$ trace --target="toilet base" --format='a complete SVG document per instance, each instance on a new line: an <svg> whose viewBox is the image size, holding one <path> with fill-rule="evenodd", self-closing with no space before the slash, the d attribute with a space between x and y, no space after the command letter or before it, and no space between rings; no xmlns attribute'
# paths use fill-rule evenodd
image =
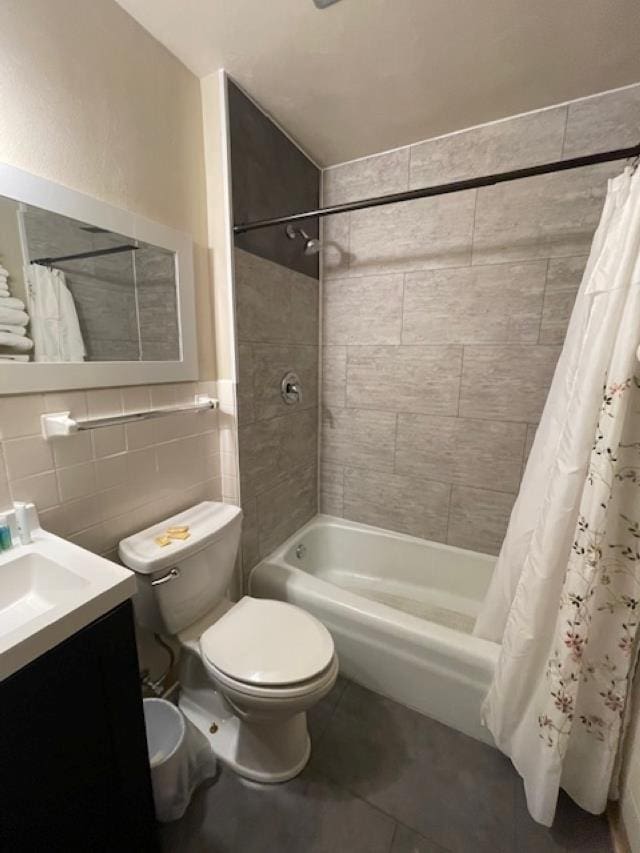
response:
<svg viewBox="0 0 640 853"><path fill-rule="evenodd" d="M204 687L183 686L178 705L187 718L203 733L218 759L239 775L252 781L267 784L281 783L294 778L303 770L309 760L311 748L305 712L301 712L282 720L278 719L267 722L242 719L236 715L227 701L210 683Z"/></svg>

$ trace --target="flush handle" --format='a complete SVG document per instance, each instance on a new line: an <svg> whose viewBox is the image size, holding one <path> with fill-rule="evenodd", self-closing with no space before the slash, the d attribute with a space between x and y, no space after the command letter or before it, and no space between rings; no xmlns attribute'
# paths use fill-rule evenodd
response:
<svg viewBox="0 0 640 853"><path fill-rule="evenodd" d="M170 569L168 573L159 578L155 579L151 581L151 586L156 586L164 584L176 578L180 577L180 571L177 567L173 567L175 568Z"/></svg>
<svg viewBox="0 0 640 853"><path fill-rule="evenodd" d="M284 402L288 405L292 405L301 401L302 397L302 389L299 377L295 372L289 371L283 378L281 382L281 395Z"/></svg>

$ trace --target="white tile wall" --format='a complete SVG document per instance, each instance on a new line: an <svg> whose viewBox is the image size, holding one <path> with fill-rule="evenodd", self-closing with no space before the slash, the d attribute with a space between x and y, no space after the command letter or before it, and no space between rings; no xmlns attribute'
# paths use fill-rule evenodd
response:
<svg viewBox="0 0 640 853"><path fill-rule="evenodd" d="M14 500L35 501L43 527L101 554L112 555L122 537L204 499L237 501L237 465L235 449L235 399L232 383L209 383L205 382L133 387L0 397L0 511ZM98 417L173 405L192 400L196 392L220 396L220 411L167 417L139 423L94 430L46 441L40 435L40 417L42 413L69 410L74 418ZM224 474L220 455L225 457Z"/></svg>

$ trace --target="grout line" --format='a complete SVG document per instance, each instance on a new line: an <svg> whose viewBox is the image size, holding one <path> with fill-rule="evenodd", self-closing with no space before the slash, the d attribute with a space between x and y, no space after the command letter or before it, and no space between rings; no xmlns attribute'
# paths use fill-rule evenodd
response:
<svg viewBox="0 0 640 853"><path fill-rule="evenodd" d="M460 368L458 388L458 395L457 404L456 417L460 418L460 414L462 391L462 387L464 371L464 361L465 357L466 345L463 344L462 348Z"/></svg>
<svg viewBox="0 0 640 853"><path fill-rule="evenodd" d="M349 274L342 273L335 275L329 275L326 280L332 282L336 282L405 274L418 274L452 272L459 270L474 270L489 267L521 266L528 264L539 264L550 259L543 257L526 257L520 258L516 257L501 261L477 263L456 264L451 266L435 266L403 268L397 268L389 270L383 268L373 272L353 272ZM553 256L551 260L566 260L575 258L590 257L586 251L574 251L569 254Z"/></svg>
<svg viewBox="0 0 640 853"><path fill-rule="evenodd" d="M569 121L569 111L570 105L568 102L565 106L565 118L561 148L560 156L560 160L564 159L565 151L566 139Z"/></svg>
<svg viewBox="0 0 640 853"><path fill-rule="evenodd" d="M542 296L542 303L541 308L537 342L538 345L544 345L541 340L542 332L542 326L544 317L546 300L547 300L547 288L549 277L551 259L550 257L547 261L544 284Z"/></svg>
<svg viewBox="0 0 640 853"><path fill-rule="evenodd" d="M406 270L403 274L402 288L401 309L400 320L401 318L400 334L400 338L398 344L400 346L404 345L404 329L405 307L406 284L407 274Z"/></svg>
<svg viewBox="0 0 640 853"><path fill-rule="evenodd" d="M449 489L448 503L446 528L445 535L445 543L449 544L449 535L451 519L452 509L452 496L454 485L455 484L451 483Z"/></svg>
<svg viewBox="0 0 640 853"><path fill-rule="evenodd" d="M464 489L487 492L498 495L505 495L516 496L520 485L515 489L499 489L471 483L461 482L454 482L450 480L440 479L420 474L411 473L409 474L401 471L396 473L416 483L427 484L431 483ZM339 461L337 462L332 459L324 458L323 463L339 468L348 469L375 475L381 474L387 475L395 472L346 462Z"/></svg>
<svg viewBox="0 0 640 853"><path fill-rule="evenodd" d="M528 460L527 451L527 441L529 433L529 428L530 424L527 424L527 428L525 431L524 436L521 465L520 480L521 481L524 474L525 468ZM536 430L537 432L538 425L536 425Z"/></svg>
<svg viewBox="0 0 640 853"><path fill-rule="evenodd" d="M394 846L399 826L399 823L397 819L394 819L394 827L389 846L388 853L392 853Z"/></svg>
<svg viewBox="0 0 640 853"><path fill-rule="evenodd" d="M471 233L470 261L469 266L470 268L481 266L480 264L474 265L474 256L477 216L479 193L479 189L475 189L475 194L474 209Z"/></svg>
<svg viewBox="0 0 640 853"><path fill-rule="evenodd" d="M238 343L244 345L253 345L266 346L276 348L316 349L319 349L319 345L315 343L310 344L301 342L291 342L285 339L279 340L256 340L244 338L238 341Z"/></svg>
<svg viewBox="0 0 640 853"><path fill-rule="evenodd" d="M320 768L316 767L314 771L331 785L347 793L354 799L364 803L372 809L384 816L392 820L396 826L394 830L394 838L397 827L401 825L420 838L428 842L437 846L442 853L453 853L449 849L445 848L433 839L425 835L414 827L400 820L392 813L386 810L374 802L368 799L366 795L362 795L349 786L344 784L335 777ZM329 727L330 722L323 733L323 737Z"/></svg>
<svg viewBox="0 0 640 853"><path fill-rule="evenodd" d="M400 413L396 412L395 417L394 433L393 450L393 468L392 470L395 475L397 472L397 454L398 438L399 418L399 414Z"/></svg>
<svg viewBox="0 0 640 853"><path fill-rule="evenodd" d="M526 426L533 422L530 420L510 420L502 418L493 418L477 416L465 416L461 418L454 414L449 415L445 415L421 411L419 412L404 409L403 408L390 413L389 408L384 409L379 407L373 408L362 407L362 405L352 407L348 406L334 406L332 408L342 411L355 412L359 412L365 415L372 412L383 414L408 415L427 418L435 418L441 420L449 420L454 421L459 419L464 420L490 423ZM561 349L560 345L548 345L557 349ZM529 346L537 346L535 343Z"/></svg>

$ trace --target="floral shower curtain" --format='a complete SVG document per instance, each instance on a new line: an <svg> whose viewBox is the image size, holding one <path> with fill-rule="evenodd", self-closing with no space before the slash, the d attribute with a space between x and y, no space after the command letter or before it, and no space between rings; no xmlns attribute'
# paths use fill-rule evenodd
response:
<svg viewBox="0 0 640 853"><path fill-rule="evenodd" d="M640 174L628 170L610 183L603 213L576 302L563 349L487 598L475 628L476 635L502 642L500 661L483 709L484 718L500 749L509 755L523 778L530 812L540 823L551 825L560 786L582 807L596 814L604 810L608 796L614 796L621 741L636 658L636 636L640 614L640 365L636 354L640 340Z"/></svg>

